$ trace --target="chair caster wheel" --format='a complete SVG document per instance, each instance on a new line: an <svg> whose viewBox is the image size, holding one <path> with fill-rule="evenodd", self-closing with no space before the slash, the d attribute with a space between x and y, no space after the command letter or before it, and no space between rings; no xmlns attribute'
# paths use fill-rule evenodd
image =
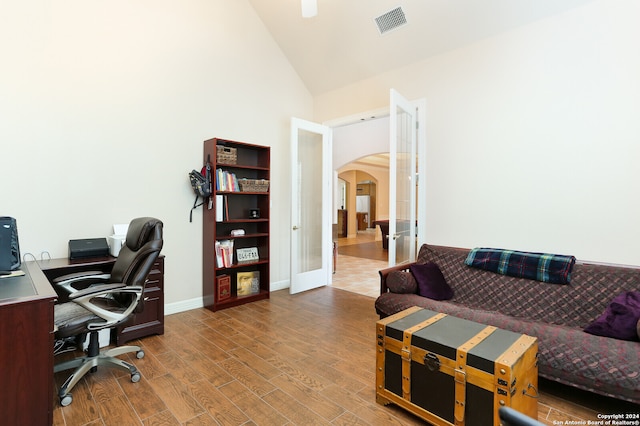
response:
<svg viewBox="0 0 640 426"><path fill-rule="evenodd" d="M71 404L73 399L71 394L66 394L65 396L61 397L60 398L60 405L64 407L65 407Z"/></svg>
<svg viewBox="0 0 640 426"><path fill-rule="evenodd" d="M144 358L145 354L143 350L140 350L136 352L136 357L137 359L141 359Z"/></svg>
<svg viewBox="0 0 640 426"><path fill-rule="evenodd" d="M138 372L131 374L131 382L136 383L140 381L141 377L140 373Z"/></svg>

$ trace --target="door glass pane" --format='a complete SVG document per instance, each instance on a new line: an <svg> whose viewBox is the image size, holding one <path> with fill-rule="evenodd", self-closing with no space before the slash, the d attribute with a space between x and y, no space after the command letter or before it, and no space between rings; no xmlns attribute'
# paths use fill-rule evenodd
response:
<svg viewBox="0 0 640 426"><path fill-rule="evenodd" d="M396 171L396 265L410 260L410 246L413 242L410 230L411 208L411 192L413 189L411 160L412 161L411 149L412 125L412 116L408 113L400 108L396 110L397 120Z"/></svg>
<svg viewBox="0 0 640 426"><path fill-rule="evenodd" d="M323 147L322 134L314 133L299 128L298 133L298 189L298 204L297 209L299 229L294 234L298 240L298 253L291 254L298 257L298 273L310 271L322 268L322 171Z"/></svg>

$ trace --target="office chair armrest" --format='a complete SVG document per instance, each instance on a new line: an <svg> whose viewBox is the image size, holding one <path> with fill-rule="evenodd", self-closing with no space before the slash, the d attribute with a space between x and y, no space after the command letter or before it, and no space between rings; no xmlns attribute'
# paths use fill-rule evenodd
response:
<svg viewBox="0 0 640 426"><path fill-rule="evenodd" d="M69 295L80 290L73 285L82 284L86 287L93 284L107 281L110 277L110 274L99 271L86 271L84 272L80 272L64 275L53 280L54 285L65 289Z"/></svg>
<svg viewBox="0 0 640 426"><path fill-rule="evenodd" d="M63 282L67 280L81 277L90 276L98 276L105 273L100 270L93 270L91 271L81 271L63 275L55 278L52 282L56 284Z"/></svg>
<svg viewBox="0 0 640 426"><path fill-rule="evenodd" d="M123 283L117 283L113 284L109 284L92 286L86 289L75 292L69 296L70 300L80 305L106 321L104 322L88 324L87 329L90 331L111 327L127 319L132 313L138 304L142 295L144 288L141 286L128 286ZM108 296L114 294L122 294L127 293L133 295L132 302L123 310L113 311L92 303L92 298Z"/></svg>
<svg viewBox="0 0 640 426"><path fill-rule="evenodd" d="M93 285L85 289L77 290L69 295L69 301L75 301L80 298L87 297L105 296L109 294L116 293L118 292L113 291L127 286L122 283L115 283L113 284L105 284Z"/></svg>

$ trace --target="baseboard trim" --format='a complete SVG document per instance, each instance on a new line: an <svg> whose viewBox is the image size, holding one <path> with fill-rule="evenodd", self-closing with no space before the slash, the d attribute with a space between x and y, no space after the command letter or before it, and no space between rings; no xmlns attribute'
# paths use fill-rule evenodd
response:
<svg viewBox="0 0 640 426"><path fill-rule="evenodd" d="M165 304L164 309L165 315L169 315L195 309L201 308L205 306L204 302L202 297L176 302ZM276 291L289 288L289 280L284 280L277 282L272 282L271 285L270 291Z"/></svg>
<svg viewBox="0 0 640 426"><path fill-rule="evenodd" d="M192 299L171 303L167 304L166 303L164 307L165 315L169 315L186 311L190 310L204 307L203 298L199 297Z"/></svg>
<svg viewBox="0 0 640 426"><path fill-rule="evenodd" d="M272 282L270 285L270 291L276 291L286 289L290 287L290 283L289 280L285 280L277 282Z"/></svg>

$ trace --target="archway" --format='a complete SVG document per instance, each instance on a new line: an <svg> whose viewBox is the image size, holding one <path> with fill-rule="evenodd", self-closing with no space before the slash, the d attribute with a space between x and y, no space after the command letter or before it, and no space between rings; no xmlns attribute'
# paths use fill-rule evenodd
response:
<svg viewBox="0 0 640 426"><path fill-rule="evenodd" d="M338 171L338 178L344 183L340 186L344 188L344 197L341 201L338 217L343 217L345 224L342 228L343 232L339 232L339 237L356 238L359 232L375 228L374 221L382 217L388 217L388 174L380 173L373 174L360 169L351 169L349 164L344 169Z"/></svg>

